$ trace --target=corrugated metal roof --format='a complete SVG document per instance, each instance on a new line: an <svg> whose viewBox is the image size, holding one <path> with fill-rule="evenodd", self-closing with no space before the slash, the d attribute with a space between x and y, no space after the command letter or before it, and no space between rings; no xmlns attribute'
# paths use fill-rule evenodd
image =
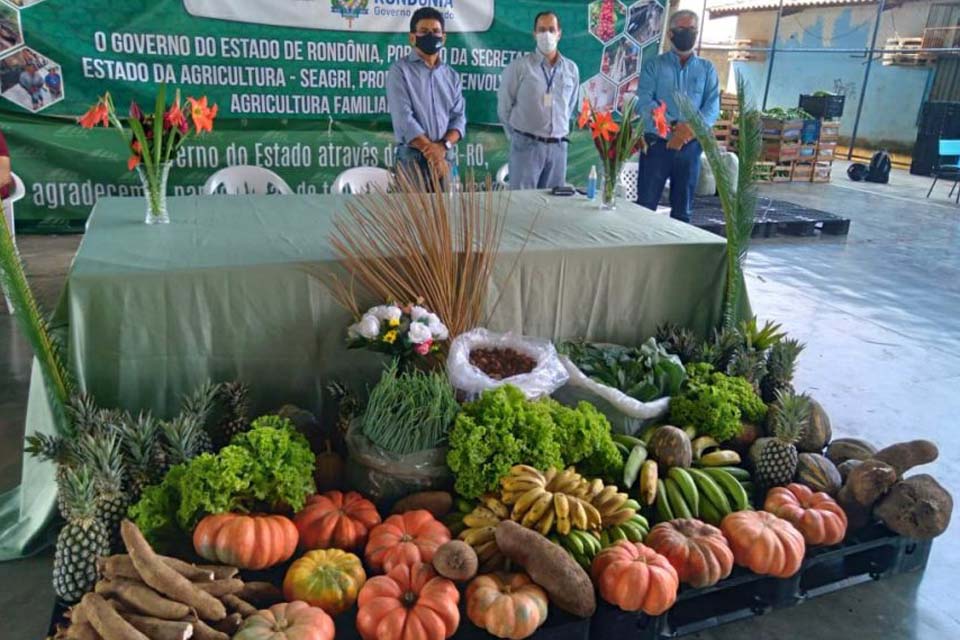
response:
<svg viewBox="0 0 960 640"><path fill-rule="evenodd" d="M777 10L781 0L718 0L707 4L707 9L713 18L745 12L771 10ZM783 4L784 8L820 7L850 5L876 4L877 0L784 0Z"/></svg>

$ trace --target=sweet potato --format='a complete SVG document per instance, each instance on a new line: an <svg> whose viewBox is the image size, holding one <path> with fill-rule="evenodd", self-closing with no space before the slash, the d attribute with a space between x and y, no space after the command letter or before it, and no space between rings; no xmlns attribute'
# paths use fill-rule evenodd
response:
<svg viewBox="0 0 960 640"><path fill-rule="evenodd" d="M83 596L81 603L85 610L85 614L96 632L106 640L150 640L148 637L135 628L110 606L103 597L95 593L88 593Z"/></svg>
<svg viewBox="0 0 960 640"><path fill-rule="evenodd" d="M235 595L225 595L223 598L223 602L230 611L240 613L245 618L257 613L257 609L250 604Z"/></svg>
<svg viewBox="0 0 960 640"><path fill-rule="evenodd" d="M219 599L226 595L239 593L242 589L244 585L243 581L239 579L234 578L232 579L216 580L212 582L201 582L195 583L196 587Z"/></svg>
<svg viewBox="0 0 960 640"><path fill-rule="evenodd" d="M882 461L892 466L896 471L898 477L902 477L904 472L914 467L932 462L937 459L939 452L936 444L930 441L922 439L898 443L882 449L872 456L875 460Z"/></svg>
<svg viewBox="0 0 960 640"><path fill-rule="evenodd" d="M230 640L230 635L215 629L199 618L195 618L191 620L194 631L193 640Z"/></svg>
<svg viewBox="0 0 960 640"><path fill-rule="evenodd" d="M196 565L196 568L206 572L210 572L213 576L212 580L221 580L234 578L238 575L239 571L237 567L226 565Z"/></svg>
<svg viewBox="0 0 960 640"><path fill-rule="evenodd" d="M953 506L952 496L932 477L926 474L919 474L897 483L875 506L874 513L891 530L901 535L914 539L930 539L943 533L949 525Z"/></svg>
<svg viewBox="0 0 960 640"><path fill-rule="evenodd" d="M168 620L177 620L188 616L191 610L188 605L168 599L141 582L131 580L123 578L118 578L114 580L101 580L96 584L95 592L105 597L115 598L123 605L141 614Z"/></svg>
<svg viewBox="0 0 960 640"><path fill-rule="evenodd" d="M134 523L129 520L124 520L121 525L121 535L134 565L144 582L162 594L174 600L195 608L199 616L205 620L217 621L223 619L227 612L222 602L200 589L176 571L160 560Z"/></svg>
<svg viewBox="0 0 960 640"><path fill-rule="evenodd" d="M225 618L214 625L215 629L232 637L239 629L242 624L244 617L239 613L235 612L230 614Z"/></svg>
<svg viewBox="0 0 960 640"><path fill-rule="evenodd" d="M250 582L245 582L242 590L236 595L240 598L250 603L259 608L264 609L284 601L284 597L280 589L271 583L267 582L252 581Z"/></svg>
<svg viewBox="0 0 960 640"><path fill-rule="evenodd" d="M589 617L596 611L596 604L594 587L588 574L562 549L543 536L512 521L506 519L497 525L495 536L498 548L506 557L524 568L534 582L545 589L554 605L567 612L580 617Z"/></svg>
<svg viewBox="0 0 960 640"><path fill-rule="evenodd" d="M453 502L453 497L449 492L441 491L424 491L409 495L397 501L392 510L394 514L423 509L429 511L435 518L440 519L447 515L452 508Z"/></svg>
<svg viewBox="0 0 960 640"><path fill-rule="evenodd" d="M437 550L432 561L434 567L440 575L455 581L468 581L476 575L478 567L478 558L476 553L470 545L460 540L452 540L440 546Z"/></svg>
<svg viewBox="0 0 960 640"><path fill-rule="evenodd" d="M97 560L98 568L103 577L112 579L118 577L141 580L140 576L128 554L117 554L112 556L102 557ZM208 582L214 580L214 572L208 569L204 569L175 558L164 556L158 556L163 562L189 580L196 582Z"/></svg>
<svg viewBox="0 0 960 640"><path fill-rule="evenodd" d="M194 628L192 623L185 621L170 621L148 616L142 616L130 613L122 613L121 616L137 629L153 640L187 640L193 637Z"/></svg>
<svg viewBox="0 0 960 640"><path fill-rule="evenodd" d="M86 621L78 623L72 623L65 631L62 637L72 640L102 640L102 638L96 631L92 625Z"/></svg>

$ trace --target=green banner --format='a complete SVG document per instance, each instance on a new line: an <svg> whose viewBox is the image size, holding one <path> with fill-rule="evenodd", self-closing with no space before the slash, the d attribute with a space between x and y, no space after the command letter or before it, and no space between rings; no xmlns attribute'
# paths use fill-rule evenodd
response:
<svg viewBox="0 0 960 640"><path fill-rule="evenodd" d="M635 89L643 57L656 55L663 30L665 0L618 1L450 0L249 0L0 0L0 126L9 141L13 170L26 182L27 196L16 204L17 231L47 233L81 230L96 197L139 195L136 177L126 170L127 145L116 131L84 131L72 122L108 90L122 109L132 100L151 105L159 82L181 88L187 96L207 96L220 110L214 133L195 139L181 150L171 176L171 195L196 193L211 173L228 165L249 164L268 167L280 174L297 193L324 193L339 172L357 165L392 165L392 136L384 89L386 73L393 61L407 54L409 17L420 6L435 6L447 19L446 61L461 73L467 106L468 134L458 149L463 172L493 173L506 161L507 145L496 119L496 95L502 70L512 59L533 49L532 20L539 11L552 10L559 15L563 29L560 51L579 65L584 91L599 108L617 108ZM572 146L569 180L581 184L594 158L591 144L581 133Z"/></svg>

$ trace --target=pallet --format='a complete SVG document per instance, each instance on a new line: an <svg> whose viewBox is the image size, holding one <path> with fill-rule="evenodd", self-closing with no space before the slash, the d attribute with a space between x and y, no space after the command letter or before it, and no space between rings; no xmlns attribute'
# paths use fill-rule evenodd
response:
<svg viewBox="0 0 960 640"><path fill-rule="evenodd" d="M887 39L885 49L896 49L900 51L882 54L882 65L887 66L895 65L900 66L927 66L933 64L937 58L936 54L920 51L924 46L924 39L920 37L912 37L906 38L892 37Z"/></svg>
<svg viewBox="0 0 960 640"><path fill-rule="evenodd" d="M813 237L817 235L848 235L850 226L850 220L827 212L800 207L791 203L762 197L759 202L751 237L756 238L769 238L781 235L801 237ZM725 218L718 199L714 197L697 197L694 203L691 224L712 233L725 237Z"/></svg>
<svg viewBox="0 0 960 640"><path fill-rule="evenodd" d="M604 603L600 606L591 623L591 638L620 638L638 640L664 640L704 631L727 623L763 615L771 611L797 606L810 599L823 596L866 582L923 570L928 562L932 541L915 541L895 535L880 524L876 524L860 532L852 539L838 546L811 549L799 572L791 578L780 579L756 575L739 568L728 578L711 587L700 589L682 587L676 604L666 613L657 617L625 612Z"/></svg>
<svg viewBox="0 0 960 640"><path fill-rule="evenodd" d="M766 51L751 51L748 49L759 48L766 48L769 43L765 40L738 39L733 42L734 48L728 52L728 60L732 62L740 61L743 62L762 62L766 60L767 56Z"/></svg>

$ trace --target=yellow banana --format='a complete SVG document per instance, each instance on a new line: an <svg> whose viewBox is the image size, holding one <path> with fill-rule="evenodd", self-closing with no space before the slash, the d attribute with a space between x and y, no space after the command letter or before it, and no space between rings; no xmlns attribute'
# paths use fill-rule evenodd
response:
<svg viewBox="0 0 960 640"><path fill-rule="evenodd" d="M492 526L482 527L467 529L462 532L459 537L466 543L475 548L490 541L495 541L495 531L496 527Z"/></svg>
<svg viewBox="0 0 960 640"><path fill-rule="evenodd" d="M535 529L542 535L547 536L553 527L556 519L556 511L552 508L548 508L544 514L536 524Z"/></svg>
<svg viewBox="0 0 960 640"><path fill-rule="evenodd" d="M738 453L732 450L721 450L712 452L701 457L699 461L704 466L712 467L717 466L736 465L740 463L741 459Z"/></svg>
<svg viewBox="0 0 960 640"><path fill-rule="evenodd" d="M590 501L594 506L600 509L600 506L615 496L618 492L618 487L614 485L604 486L604 489L594 496Z"/></svg>
<svg viewBox="0 0 960 640"><path fill-rule="evenodd" d="M587 512L584 506L584 501L579 498L568 498L568 503L570 514L570 524L572 528L584 530L589 528Z"/></svg>
<svg viewBox="0 0 960 640"><path fill-rule="evenodd" d="M584 502L582 502L584 509L586 510L588 523L588 528L600 528L602 524L602 517L599 511L591 504Z"/></svg>
<svg viewBox="0 0 960 640"><path fill-rule="evenodd" d="M603 494L593 501L593 505L604 515L608 515L618 511L629 498L629 494L617 492L617 488L615 485L613 494L602 500Z"/></svg>
<svg viewBox="0 0 960 640"><path fill-rule="evenodd" d="M522 526L533 528L535 524L539 521L549 507L552 507L553 501L553 492L544 491L525 514L521 522Z"/></svg>
<svg viewBox="0 0 960 640"><path fill-rule="evenodd" d="M591 481L588 493L586 498L590 501L603 491L605 487L603 482L600 478L596 478Z"/></svg>
<svg viewBox="0 0 960 640"><path fill-rule="evenodd" d="M463 522L466 526L471 528L487 526L496 526L502 518L499 517L486 507L481 506L476 508L470 513L463 517Z"/></svg>
<svg viewBox="0 0 960 640"><path fill-rule="evenodd" d="M511 518L513 521L520 522L525 514L542 495L546 493L545 489L541 487L537 487L526 492L517 500L513 507Z"/></svg>
<svg viewBox="0 0 960 640"><path fill-rule="evenodd" d="M702 456L704 451L710 448L719 448L719 443L713 438L709 436L702 436L693 440L691 444L693 459L698 459Z"/></svg>
<svg viewBox="0 0 960 640"><path fill-rule="evenodd" d="M635 510L628 508L623 508L609 515L603 517L602 526L607 527L621 525L631 520L636 513Z"/></svg>
<svg viewBox="0 0 960 640"><path fill-rule="evenodd" d="M512 491L527 490L544 486L544 484L539 482L534 481L527 477L519 477L507 476L501 480L501 488L505 491Z"/></svg>
<svg viewBox="0 0 960 640"><path fill-rule="evenodd" d="M537 469L531 466L519 464L521 465L514 465L510 470L511 475L519 477L523 476L535 478L543 479L543 474Z"/></svg>
<svg viewBox="0 0 960 640"><path fill-rule="evenodd" d="M544 485L545 487L551 483L558 472L558 470L554 468L549 468L545 474L541 474L544 480Z"/></svg>
<svg viewBox="0 0 960 640"><path fill-rule="evenodd" d="M505 519L509 517L509 509L493 494L486 494L480 497L482 504L496 516L501 519Z"/></svg>
<svg viewBox="0 0 960 640"><path fill-rule="evenodd" d="M649 506L655 503L657 491L658 467L656 460L647 460L642 464L640 475L640 495L642 503Z"/></svg>
<svg viewBox="0 0 960 640"><path fill-rule="evenodd" d="M554 496L553 510L556 516L556 526L559 533L566 535L571 530L570 509L570 504L567 495L562 493L556 493Z"/></svg>

